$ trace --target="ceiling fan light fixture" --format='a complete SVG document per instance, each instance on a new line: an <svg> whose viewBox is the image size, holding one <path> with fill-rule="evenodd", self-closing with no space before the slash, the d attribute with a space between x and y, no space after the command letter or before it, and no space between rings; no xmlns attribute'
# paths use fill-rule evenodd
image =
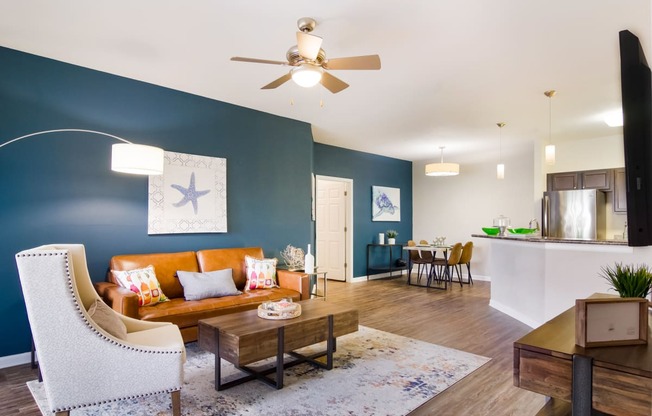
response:
<svg viewBox="0 0 652 416"><path fill-rule="evenodd" d="M302 87L309 88L314 86L319 83L322 77L323 70L320 66L316 66L311 64L302 64L291 71L291 76L294 82L298 85Z"/></svg>

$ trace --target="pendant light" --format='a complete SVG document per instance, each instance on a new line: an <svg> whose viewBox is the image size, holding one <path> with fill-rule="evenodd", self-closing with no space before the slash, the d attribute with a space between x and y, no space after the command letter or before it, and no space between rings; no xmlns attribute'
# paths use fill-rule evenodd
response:
<svg viewBox="0 0 652 416"><path fill-rule="evenodd" d="M500 180L504 179L505 170L505 166L502 162L502 128L507 124L503 122L499 122L495 124L499 127L499 160L497 166L496 175L497 179L501 179Z"/></svg>
<svg viewBox="0 0 652 416"><path fill-rule="evenodd" d="M552 112L551 110L552 104L552 97L556 94L556 90L549 90L544 92L544 95L549 98L549 138L548 143L545 147L545 160L547 165L555 165L555 147L552 143L551 136Z"/></svg>
<svg viewBox="0 0 652 416"><path fill-rule="evenodd" d="M459 164L455 163L444 163L443 152L444 146L440 146L441 155L441 159L440 163L430 163L425 166L425 174L428 176L454 176L459 174Z"/></svg>

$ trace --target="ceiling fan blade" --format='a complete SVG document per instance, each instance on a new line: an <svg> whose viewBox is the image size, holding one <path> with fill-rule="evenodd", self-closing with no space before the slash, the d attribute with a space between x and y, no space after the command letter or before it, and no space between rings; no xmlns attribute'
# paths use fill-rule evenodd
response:
<svg viewBox="0 0 652 416"><path fill-rule="evenodd" d="M327 72L323 72L322 77L320 83L331 92L335 94L349 87L349 84L348 84L336 77L332 75Z"/></svg>
<svg viewBox="0 0 652 416"><path fill-rule="evenodd" d="M329 59L324 63L323 68L331 70L377 70L381 69L380 57L377 55L367 55L365 56L361 56L338 58Z"/></svg>
<svg viewBox="0 0 652 416"><path fill-rule="evenodd" d="M291 79L291 73L288 73L281 77L262 87L261 89L274 89L278 87Z"/></svg>
<svg viewBox="0 0 652 416"><path fill-rule="evenodd" d="M253 58L237 57L233 57L229 60L234 61L243 62L258 63L269 64L287 66L289 62L259 59Z"/></svg>
<svg viewBox="0 0 652 416"><path fill-rule="evenodd" d="M317 36L302 32L296 32L297 44L300 55L305 58L313 61L317 58L323 39Z"/></svg>

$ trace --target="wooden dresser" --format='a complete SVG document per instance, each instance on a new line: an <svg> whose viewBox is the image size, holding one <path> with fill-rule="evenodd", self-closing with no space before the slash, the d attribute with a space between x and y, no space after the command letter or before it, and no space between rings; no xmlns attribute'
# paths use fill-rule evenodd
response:
<svg viewBox="0 0 652 416"><path fill-rule="evenodd" d="M518 387L533 391L551 397L572 402L573 355L592 358L592 393L591 397L593 409L613 415L635 415L652 416L652 315L648 321L648 345L613 347L585 348L575 345L575 308L571 308L523 337L514 343L514 384Z"/></svg>

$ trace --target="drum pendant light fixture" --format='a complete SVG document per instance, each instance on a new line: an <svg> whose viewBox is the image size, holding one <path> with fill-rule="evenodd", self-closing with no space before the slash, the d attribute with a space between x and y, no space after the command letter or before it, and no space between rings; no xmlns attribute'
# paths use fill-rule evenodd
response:
<svg viewBox="0 0 652 416"><path fill-rule="evenodd" d="M455 163L444 163L443 155L443 151L446 146L440 146L441 155L441 159L440 163L430 163L425 166L425 172L426 176L454 176L459 174L459 164Z"/></svg>
<svg viewBox="0 0 652 416"><path fill-rule="evenodd" d="M497 166L496 175L497 179L501 179L500 180L504 179L505 171L505 166L502 162L502 128L507 124L503 122L499 122L495 124L499 127L499 158Z"/></svg>
<svg viewBox="0 0 652 416"><path fill-rule="evenodd" d="M555 165L555 145L552 144L551 135L552 114L551 107L552 97L556 94L556 90L549 90L544 92L544 95L549 98L549 138L548 143L545 147L545 161L547 165Z"/></svg>

